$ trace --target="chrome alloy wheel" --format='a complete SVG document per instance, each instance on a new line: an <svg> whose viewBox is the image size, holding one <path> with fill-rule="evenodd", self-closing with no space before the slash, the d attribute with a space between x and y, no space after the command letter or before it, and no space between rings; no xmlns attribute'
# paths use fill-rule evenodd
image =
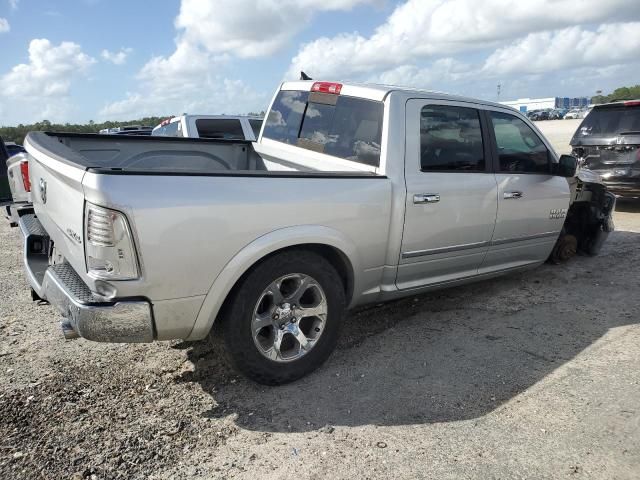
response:
<svg viewBox="0 0 640 480"><path fill-rule="evenodd" d="M306 354L314 347L324 331L328 310L326 296L320 284L310 276L298 273L283 276L270 283L260 296L254 309L251 326L254 342L261 354L272 361L287 362L297 360Z"/></svg>

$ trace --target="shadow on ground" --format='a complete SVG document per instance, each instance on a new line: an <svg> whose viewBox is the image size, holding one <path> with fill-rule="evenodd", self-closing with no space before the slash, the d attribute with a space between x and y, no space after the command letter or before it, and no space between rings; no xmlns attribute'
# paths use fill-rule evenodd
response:
<svg viewBox="0 0 640 480"><path fill-rule="evenodd" d="M222 363L218 353L205 343L181 344L176 348L186 348L196 369L177 378L178 382L198 382L214 399L218 406L202 415L216 418L236 414L236 424L244 428L262 431L309 431L328 425L391 425L458 421L481 417L525 391L598 340L611 328L638 322L640 315L635 299L640 288L640 278L632 273L640 254L640 233L615 232L598 258L577 257L563 266L545 265L533 271L415 297L351 313L346 322L338 349L321 369L300 381L280 387L265 387L236 376ZM635 279L621 287L620 278Z"/></svg>

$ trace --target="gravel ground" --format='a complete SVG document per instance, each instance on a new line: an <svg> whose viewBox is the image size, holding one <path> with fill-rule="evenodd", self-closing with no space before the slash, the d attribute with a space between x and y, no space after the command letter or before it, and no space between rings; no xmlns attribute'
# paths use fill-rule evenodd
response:
<svg viewBox="0 0 640 480"><path fill-rule="evenodd" d="M62 339L53 308L32 304L21 266L21 239L18 231L0 223L0 479L120 478L124 479L207 478L275 479L288 478L541 478L638 479L640 470L640 275L640 204L620 203L615 219L617 228L598 257L577 257L562 266L545 265L535 270L350 313L337 351L319 371L289 386L270 388L256 385L228 370L208 344L178 342L143 345L108 345Z"/></svg>

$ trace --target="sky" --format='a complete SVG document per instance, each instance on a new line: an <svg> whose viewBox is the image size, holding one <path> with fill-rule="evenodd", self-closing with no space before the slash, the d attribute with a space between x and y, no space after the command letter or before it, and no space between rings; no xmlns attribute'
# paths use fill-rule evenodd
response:
<svg viewBox="0 0 640 480"><path fill-rule="evenodd" d="M561 96L590 96L601 90L606 93L620 86L640 84L640 0L167 0L148 2L116 0L0 0L0 126L47 120L54 122L78 122L135 119L151 115L243 113L265 111L280 81L297 79L301 69L315 79L380 83L418 87L492 100Z"/></svg>

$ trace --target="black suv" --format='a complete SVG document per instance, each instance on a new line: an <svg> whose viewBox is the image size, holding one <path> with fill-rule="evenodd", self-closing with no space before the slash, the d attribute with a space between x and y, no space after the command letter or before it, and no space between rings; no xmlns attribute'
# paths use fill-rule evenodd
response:
<svg viewBox="0 0 640 480"><path fill-rule="evenodd" d="M640 100L631 100L598 105L586 116L574 134L571 143L573 154L581 160L583 168L591 170L599 174L610 191L619 196L623 197L636 198L640 197Z"/></svg>

